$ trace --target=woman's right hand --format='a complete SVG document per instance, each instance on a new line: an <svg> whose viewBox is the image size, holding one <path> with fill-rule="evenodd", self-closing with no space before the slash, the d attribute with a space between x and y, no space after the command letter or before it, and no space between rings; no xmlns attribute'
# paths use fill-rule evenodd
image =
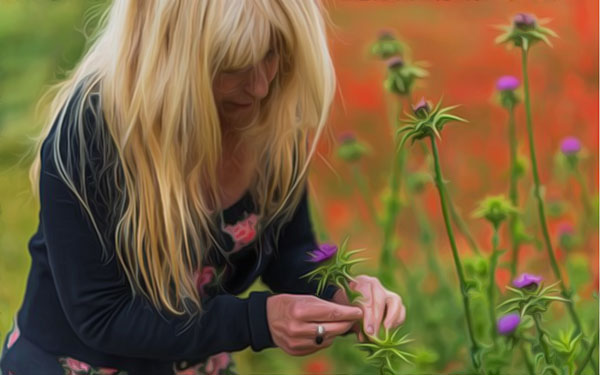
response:
<svg viewBox="0 0 600 375"><path fill-rule="evenodd" d="M331 345L335 337L349 331L356 321L363 318L363 311L358 307L346 306L324 300L312 295L279 294L267 297L267 318L269 327L274 343L288 354L296 356L302 356L310 354ZM325 328L324 340L320 345L315 342L317 327L320 323Z"/></svg>

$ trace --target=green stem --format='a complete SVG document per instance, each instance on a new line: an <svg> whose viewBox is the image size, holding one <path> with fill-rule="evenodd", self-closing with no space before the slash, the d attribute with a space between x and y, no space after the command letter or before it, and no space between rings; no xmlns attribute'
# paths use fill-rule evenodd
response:
<svg viewBox="0 0 600 375"><path fill-rule="evenodd" d="M517 171L517 144L516 129L514 113L514 106L511 106L509 110L509 134L510 156L510 175L509 198L514 207L519 207L518 197L517 180L518 180ZM511 279L515 278L518 268L518 259L519 247L520 245L516 236L517 213L511 213L509 219L510 237L512 252L512 256L510 269L511 275Z"/></svg>
<svg viewBox="0 0 600 375"><path fill-rule="evenodd" d="M370 192L369 187L364 177L360 171L358 166L354 162L351 166L351 169L359 190L368 209L370 215L375 222L376 223L380 223L371 199L372 195Z"/></svg>
<svg viewBox="0 0 600 375"><path fill-rule="evenodd" d="M458 276L467 325L469 335L471 342L471 359L474 366L479 371L480 367L479 352L480 348L474 334L473 326L470 308L470 303L464 274L461 262L456 245L448 211L447 202L445 195L445 188L442 175L437 147L434 136L429 135L434 158L435 172L435 180L439 195L445 224L451 247L454 261Z"/></svg>
<svg viewBox="0 0 600 375"><path fill-rule="evenodd" d="M495 272L497 264L498 254L499 239L498 228L494 226L494 231L492 239L492 253L490 257L490 266L488 287L488 291L487 291L489 303L488 305L489 311L489 316L491 324L491 336L495 345L497 345L498 335L496 323L495 302L496 297L495 296Z"/></svg>
<svg viewBox="0 0 600 375"><path fill-rule="evenodd" d="M535 375L535 367L533 363L529 353L523 342L521 342L520 345L520 349L528 371L529 375Z"/></svg>
<svg viewBox="0 0 600 375"><path fill-rule="evenodd" d="M573 168L576 180L577 180L580 186L581 192L581 196L586 216L585 222L587 227L594 225L593 220L594 222L592 205L591 205L587 188L587 185L583 176L576 165Z"/></svg>
<svg viewBox="0 0 600 375"><path fill-rule="evenodd" d="M592 343L588 348L583 361L577 370L575 374L576 375L580 375L587 364L589 363L591 364L593 359L592 357L599 338L598 334L598 330L597 329L593 338ZM597 368L595 368L595 373L598 373Z"/></svg>
<svg viewBox="0 0 600 375"><path fill-rule="evenodd" d="M452 200L448 196L448 201L447 203L453 220L460 232L464 235L468 242L472 251L477 255L480 255L480 251L478 246L468 227L460 215L457 211L454 204Z"/></svg>
<svg viewBox="0 0 600 375"><path fill-rule="evenodd" d="M533 316L536 328L538 335L538 339L543 351L546 364L550 364L550 350L547 344L544 339L544 336L547 335L544 329L542 328L540 318L540 314L534 314Z"/></svg>
<svg viewBox="0 0 600 375"><path fill-rule="evenodd" d="M406 157L406 152L403 147L400 152L396 153L393 162L390 178L390 196L385 208L383 219L383 239L381 256L379 264L379 273L382 284L387 288L395 288L395 282L394 273L396 264L398 264L403 272L407 272L404 264L393 255L394 247L394 235L396 227L396 219L399 211L400 201L399 196L401 176L402 176Z"/></svg>
<svg viewBox="0 0 600 375"><path fill-rule="evenodd" d="M569 313L576 327L574 336L582 332L582 326L579 318L574 308L573 301L562 276L552 247L544 210L544 204L541 189L541 185L537 167L535 148L533 137L533 131L531 110L530 101L528 76L527 71L527 51L522 48L522 64L525 98L525 104L531 163L534 182L534 195L537 201L538 213L544 239L553 272L555 276L559 281L563 297L569 300L567 304Z"/></svg>
<svg viewBox="0 0 600 375"><path fill-rule="evenodd" d="M343 288L350 303L350 304L354 304L354 301L359 297L363 295L359 292L355 292L349 287L348 280L344 278L342 278L341 283ZM369 341L369 335L365 332L364 327L364 323L361 321L360 325L362 334L365 339ZM378 332L375 332L374 335L378 335Z"/></svg>
<svg viewBox="0 0 600 375"><path fill-rule="evenodd" d="M446 277L444 276L444 272L438 262L433 250L434 238L435 234L419 199L410 199L413 202L416 216L420 231L420 241L422 244L425 251L427 262L432 274L436 275L438 279L440 290L441 290L447 293L451 292L451 288Z"/></svg>

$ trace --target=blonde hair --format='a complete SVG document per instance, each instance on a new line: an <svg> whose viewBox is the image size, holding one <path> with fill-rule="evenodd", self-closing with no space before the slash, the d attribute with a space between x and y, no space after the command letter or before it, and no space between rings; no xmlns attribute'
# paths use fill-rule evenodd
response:
<svg viewBox="0 0 600 375"><path fill-rule="evenodd" d="M273 44L280 54L279 69L258 119L252 125L242 129L243 138L260 144L255 182L250 190L264 228L275 223L279 229L291 216L299 202L307 176L307 168L324 127L334 95L336 83L326 35L327 12L319 1L295 0L153 0L115 0L102 16L99 29L82 59L66 80L51 88L56 91L50 107L50 118L37 141L37 157L30 170L30 179L36 196L39 178L41 145L55 121L57 129L51 154L61 178L77 197L89 216L105 251L106 245L97 218L92 217L86 190L85 164L89 162L88 140L100 141L99 149L103 160L101 173L114 179L105 196L112 218L115 252L134 293L142 293L157 307L177 315L201 312L201 301L191 276L213 246L222 250L214 237L216 217L222 207L218 194L217 167L222 151L220 125L211 85L218 70L255 64ZM60 157L60 134L66 130L79 141L78 166ZM95 124L91 130L84 128L86 111L93 113ZM71 121L64 121L67 104L72 102ZM75 169L79 172L79 182L73 179Z"/></svg>

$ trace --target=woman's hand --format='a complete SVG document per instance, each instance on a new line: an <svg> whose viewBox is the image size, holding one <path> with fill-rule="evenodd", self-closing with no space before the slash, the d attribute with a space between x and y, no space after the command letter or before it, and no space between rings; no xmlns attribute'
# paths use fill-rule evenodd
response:
<svg viewBox="0 0 600 375"><path fill-rule="evenodd" d="M267 317L269 327L274 343L290 355L299 356L310 354L331 345L335 337L349 331L355 322L363 318L363 311L358 307L347 306L334 303L309 295L278 294L267 297ZM320 323L325 328L324 340L320 345L315 342L317 327Z"/></svg>
<svg viewBox="0 0 600 375"><path fill-rule="evenodd" d="M395 293L385 289L377 278L366 275L361 275L354 277L355 281L350 281L349 284L350 289L361 293L362 297L357 298L353 303L362 309L364 317L363 322L364 331L370 336L377 335L382 321L385 328L389 329L397 327L405 321L406 313L406 309L402 302L402 298ZM344 290L340 289L333 297L333 301L339 304L350 305L349 301ZM356 332L359 341L364 343L365 339L359 324L352 325L352 331Z"/></svg>

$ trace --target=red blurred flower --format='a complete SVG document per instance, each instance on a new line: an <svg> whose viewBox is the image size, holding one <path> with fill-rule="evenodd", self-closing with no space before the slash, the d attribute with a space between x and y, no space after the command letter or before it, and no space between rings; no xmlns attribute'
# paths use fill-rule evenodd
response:
<svg viewBox="0 0 600 375"><path fill-rule="evenodd" d="M326 373L330 373L332 370L332 366L327 358L316 358L310 360L305 363L303 371L305 374Z"/></svg>

